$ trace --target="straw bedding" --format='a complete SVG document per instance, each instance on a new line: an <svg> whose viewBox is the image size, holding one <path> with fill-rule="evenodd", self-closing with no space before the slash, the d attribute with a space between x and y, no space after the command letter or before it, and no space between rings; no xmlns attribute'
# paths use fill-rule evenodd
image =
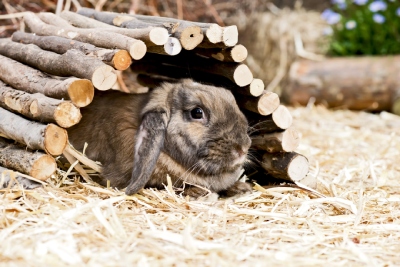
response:
<svg viewBox="0 0 400 267"><path fill-rule="evenodd" d="M318 178L318 191L327 197L323 199L306 191L288 187L264 188L256 185L252 194L233 199L222 199L213 202L191 201L173 193L171 186L166 185L166 190L147 189L131 197L126 196L121 192L82 183L73 179L75 173L70 173L61 185L57 179L52 179L43 187L29 191L15 190L4 190L1 196L0 247L0 261L3 266L133 266L216 266L323 266L392 266L400 264L400 168L397 164L400 152L400 118L387 113L377 115L347 111L329 111L322 107L291 108L295 125L302 134L302 143L298 151L308 157L312 165L310 174ZM67 173L60 171L58 179Z"/></svg>

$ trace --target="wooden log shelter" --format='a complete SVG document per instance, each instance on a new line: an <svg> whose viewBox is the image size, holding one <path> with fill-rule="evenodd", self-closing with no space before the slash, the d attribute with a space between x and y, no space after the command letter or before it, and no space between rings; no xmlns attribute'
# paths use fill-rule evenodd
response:
<svg viewBox="0 0 400 267"><path fill-rule="evenodd" d="M54 157L62 154L72 163L78 159L82 164L93 164L69 146L66 129L78 123L81 118L80 108L90 105L96 90L109 90L118 88L120 73L128 68L135 73L138 83L151 89L164 82L176 82L183 78L191 78L198 82L224 87L232 91L237 103L249 120L253 149L258 158L259 170L275 177L312 187L315 183L306 178L309 166L307 158L295 152L300 142L299 134L292 126L292 118L288 109L281 104L277 94L265 91L264 82L254 76L244 61L248 54L247 49L238 43L238 33L236 25L224 27L211 23L192 22L170 18L100 12L85 7L75 12L63 11L59 16L49 13L26 13L24 17L27 32L14 32L11 38L0 39L0 170L7 171L14 170L40 180L47 180L56 170ZM75 162L75 167L85 180L90 179L81 166Z"/></svg>

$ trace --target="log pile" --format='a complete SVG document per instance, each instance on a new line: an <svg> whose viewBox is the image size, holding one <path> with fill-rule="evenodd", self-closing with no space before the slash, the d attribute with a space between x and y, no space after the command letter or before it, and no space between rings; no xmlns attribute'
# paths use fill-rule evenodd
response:
<svg viewBox="0 0 400 267"><path fill-rule="evenodd" d="M175 82L183 78L190 78L201 83L224 87L232 91L239 106L248 118L251 127L252 147L258 158L260 170L275 177L313 187L315 183L306 178L308 171L308 159L294 151L299 145L299 134L292 126L292 118L287 108L281 105L278 95L272 92L266 92L262 81L254 77L249 68L242 62L247 56L247 49L238 43L238 34L236 26L222 27L216 24L192 22L169 18L101 12L82 7L77 13L65 11L59 16L49 13L26 13L24 19L28 32L15 32L11 39L0 39L0 167L15 170L41 180L47 179L56 170L54 157L62 154L72 163L80 156L68 145L68 137L65 129L79 123L81 116L79 108L89 105L96 90L108 90L117 88L118 71L125 71L130 65L130 70L135 73L138 83L151 89L165 81ZM75 163L76 170L86 179L90 179L81 166Z"/></svg>

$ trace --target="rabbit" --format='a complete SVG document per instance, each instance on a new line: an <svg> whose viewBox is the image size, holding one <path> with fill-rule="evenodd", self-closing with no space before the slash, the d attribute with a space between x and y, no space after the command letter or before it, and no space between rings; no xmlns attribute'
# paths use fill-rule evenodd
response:
<svg viewBox="0 0 400 267"><path fill-rule="evenodd" d="M145 94L128 94L120 92L102 92L96 95L94 100L88 107L82 108L82 119L80 123L68 129L69 140L76 149L82 150L86 141L88 145L85 153L90 158L102 163L102 171L97 182L105 186L109 179L111 187L124 188L127 195L134 194L144 187L163 188L167 183L167 174L171 177L173 186L184 188L183 194L196 198L211 193L223 193L229 196L250 192L252 188L248 183L237 181L243 172L243 165L247 160L247 155L251 142L248 132L248 122L238 107L232 93L226 89L198 83L186 79L177 83L165 83Z"/></svg>

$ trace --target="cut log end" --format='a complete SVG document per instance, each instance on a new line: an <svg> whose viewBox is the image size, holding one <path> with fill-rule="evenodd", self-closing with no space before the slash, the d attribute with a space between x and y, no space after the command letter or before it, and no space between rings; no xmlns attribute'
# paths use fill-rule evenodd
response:
<svg viewBox="0 0 400 267"><path fill-rule="evenodd" d="M55 173L57 166L55 161L54 158L48 155L44 154L33 163L31 170L29 174L31 176L39 180L43 181L47 179L54 173Z"/></svg>
<svg viewBox="0 0 400 267"><path fill-rule="evenodd" d="M172 56L176 55L180 53L182 49L182 47L178 39L173 37L169 37L167 43L164 44L164 49L167 54Z"/></svg>
<svg viewBox="0 0 400 267"><path fill-rule="evenodd" d="M184 29L181 34L180 39L181 44L184 49L188 50L192 50L201 43L204 37L203 33L200 27L196 26L192 26Z"/></svg>
<svg viewBox="0 0 400 267"><path fill-rule="evenodd" d="M68 94L71 101L73 103L78 107L84 107L90 104L92 101L94 97L94 88L92 82L86 79L73 79L75 80L70 83L68 90Z"/></svg>
<svg viewBox="0 0 400 267"><path fill-rule="evenodd" d="M206 31L206 36L209 42L214 44L218 43L222 41L223 30L222 26L221 28L218 24L212 24Z"/></svg>
<svg viewBox="0 0 400 267"><path fill-rule="evenodd" d="M119 51L115 53L113 59L113 63L114 67L118 70L125 70L129 67L132 62L132 59L128 51L124 50L119 50Z"/></svg>
<svg viewBox="0 0 400 267"><path fill-rule="evenodd" d="M287 152L291 152L295 150L299 146L300 142L300 135L298 131L292 128L290 128L288 129L282 133L282 145L283 151Z"/></svg>
<svg viewBox="0 0 400 267"><path fill-rule="evenodd" d="M92 80L94 87L98 89L103 91L105 90L109 90L115 83L117 79L117 76L113 68L107 65L103 65L94 71L92 76Z"/></svg>
<svg viewBox="0 0 400 267"><path fill-rule="evenodd" d="M260 79L255 78L250 84L249 86L250 94L255 97L261 96L264 91L264 82Z"/></svg>
<svg viewBox="0 0 400 267"><path fill-rule="evenodd" d="M60 126L64 128L68 128L72 126L77 124L81 120L82 116L79 108L74 105L70 102L63 102L57 107L54 115L56 123Z"/></svg>
<svg viewBox="0 0 400 267"><path fill-rule="evenodd" d="M234 62L240 62L244 61L247 57L248 56L248 52L245 46L241 45L237 45L232 48L231 55Z"/></svg>
<svg viewBox="0 0 400 267"><path fill-rule="evenodd" d="M233 26L228 26L223 28L223 35L222 40L225 45L229 47L231 47L237 44L238 40L238 30L236 25L231 25Z"/></svg>
<svg viewBox="0 0 400 267"><path fill-rule="evenodd" d="M280 100L278 95L276 93L270 92L268 92L261 96L258 102L258 110L259 114L266 116L271 114L272 113L278 108L280 104Z"/></svg>
<svg viewBox="0 0 400 267"><path fill-rule="evenodd" d="M147 48L144 42L139 40L135 41L130 47L129 52L132 58L136 60L138 60L144 57L145 53L146 55Z"/></svg>
<svg viewBox="0 0 400 267"><path fill-rule="evenodd" d="M273 113L272 116L274 121L279 128L284 129L288 129L292 124L293 120L292 116L289 111L285 106L281 105L279 105Z"/></svg>
<svg viewBox="0 0 400 267"><path fill-rule="evenodd" d="M298 182L305 178L309 170L309 166L307 158L302 155L298 154L290 163L289 167L288 168L288 172L289 178L296 182Z"/></svg>
<svg viewBox="0 0 400 267"><path fill-rule="evenodd" d="M154 43L156 45L163 45L167 43L168 41L169 35L167 30L163 28L159 27L156 27L152 29L151 30L149 33L149 37L150 41Z"/></svg>
<svg viewBox="0 0 400 267"><path fill-rule="evenodd" d="M241 87L248 85L252 82L253 78L253 75L251 71L246 64L241 64L235 69L234 73L233 78L236 84Z"/></svg>
<svg viewBox="0 0 400 267"><path fill-rule="evenodd" d="M57 126L53 124L49 124L46 128L44 135L45 141L44 139L44 144L46 152L53 156L57 156L62 154L67 144L68 140L67 131L64 129Z"/></svg>

